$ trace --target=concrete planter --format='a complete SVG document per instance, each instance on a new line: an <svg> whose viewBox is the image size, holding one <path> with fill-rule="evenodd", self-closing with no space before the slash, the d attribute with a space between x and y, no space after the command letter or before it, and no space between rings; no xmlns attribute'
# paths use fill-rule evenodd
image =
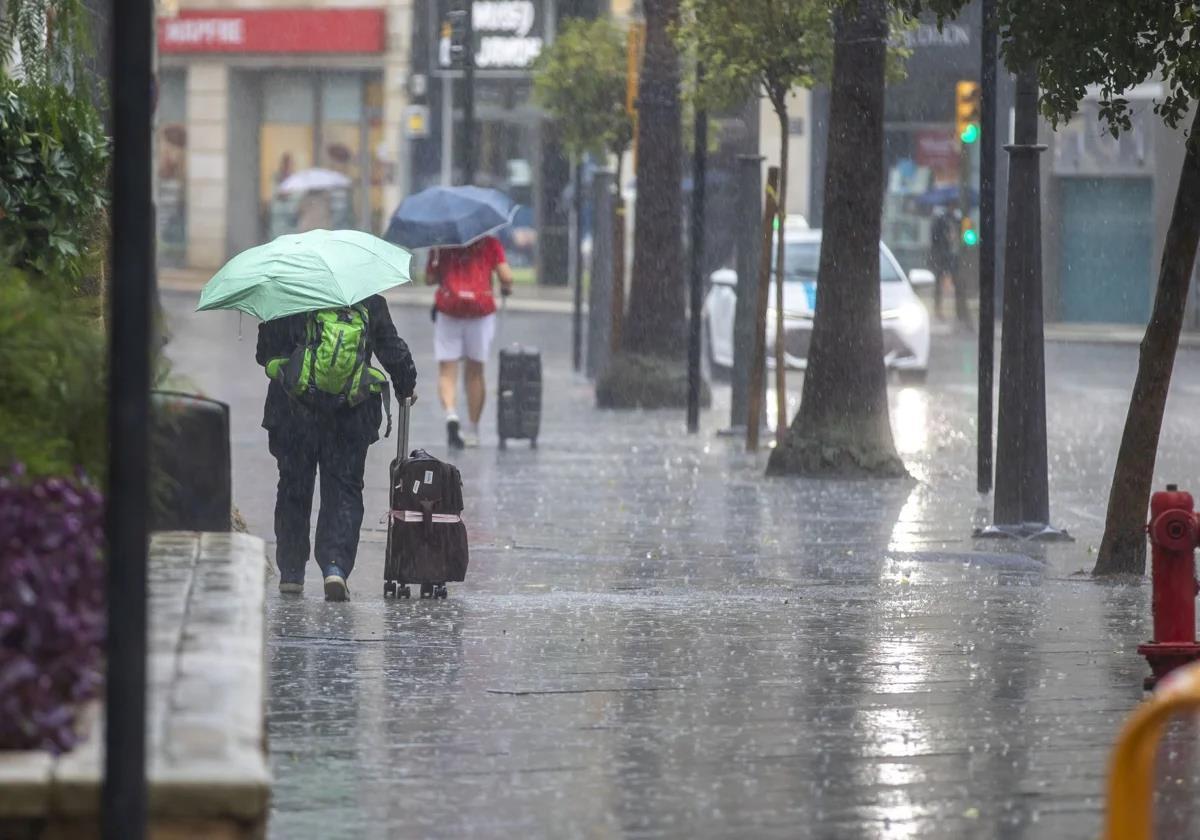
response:
<svg viewBox="0 0 1200 840"><path fill-rule="evenodd" d="M163 532L152 538L149 574L148 751L150 838L236 840L264 836L271 784L265 747L264 594L264 549L261 540L244 534ZM86 735L72 752L57 757L45 752L0 752L0 836L8 840L88 840L99 837L99 811L103 756L103 709L94 703L82 717Z"/></svg>

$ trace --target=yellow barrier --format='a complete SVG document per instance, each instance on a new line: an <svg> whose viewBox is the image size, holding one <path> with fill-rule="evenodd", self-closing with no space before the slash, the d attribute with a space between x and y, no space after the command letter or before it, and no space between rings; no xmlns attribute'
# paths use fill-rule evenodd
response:
<svg viewBox="0 0 1200 840"><path fill-rule="evenodd" d="M1160 682L1154 694L1135 709L1124 725L1112 754L1107 793L1107 809L1104 840L1151 840L1153 831L1152 795L1154 786L1156 753L1163 727L1174 713L1200 709L1200 661L1176 670Z"/></svg>

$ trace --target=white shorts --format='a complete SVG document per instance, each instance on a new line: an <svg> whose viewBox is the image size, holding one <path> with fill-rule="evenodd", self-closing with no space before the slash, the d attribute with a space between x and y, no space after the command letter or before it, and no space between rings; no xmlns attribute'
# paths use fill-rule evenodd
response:
<svg viewBox="0 0 1200 840"><path fill-rule="evenodd" d="M439 361L456 361L464 358L479 362L485 362L488 358L490 346L495 332L495 313L478 318L457 318L438 312L434 326L435 358Z"/></svg>

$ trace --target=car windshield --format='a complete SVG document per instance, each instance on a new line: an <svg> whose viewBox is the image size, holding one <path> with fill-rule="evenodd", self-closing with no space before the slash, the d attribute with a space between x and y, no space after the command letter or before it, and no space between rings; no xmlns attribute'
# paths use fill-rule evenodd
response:
<svg viewBox="0 0 1200 840"><path fill-rule="evenodd" d="M785 268L786 274L786 282L817 282L820 248L820 242L786 242ZM902 278L891 262L880 249L880 282L900 282Z"/></svg>

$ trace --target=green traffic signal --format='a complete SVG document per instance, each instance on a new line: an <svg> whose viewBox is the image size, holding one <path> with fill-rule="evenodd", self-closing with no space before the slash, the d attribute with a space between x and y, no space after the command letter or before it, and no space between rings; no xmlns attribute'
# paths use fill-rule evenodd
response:
<svg viewBox="0 0 1200 840"><path fill-rule="evenodd" d="M977 123L968 123L963 129L960 135L960 140L965 144L974 144L978 140L980 133L980 129Z"/></svg>
<svg viewBox="0 0 1200 840"><path fill-rule="evenodd" d="M965 228L962 233L962 240L965 245L970 247L977 245L979 237L977 231L973 228Z"/></svg>

